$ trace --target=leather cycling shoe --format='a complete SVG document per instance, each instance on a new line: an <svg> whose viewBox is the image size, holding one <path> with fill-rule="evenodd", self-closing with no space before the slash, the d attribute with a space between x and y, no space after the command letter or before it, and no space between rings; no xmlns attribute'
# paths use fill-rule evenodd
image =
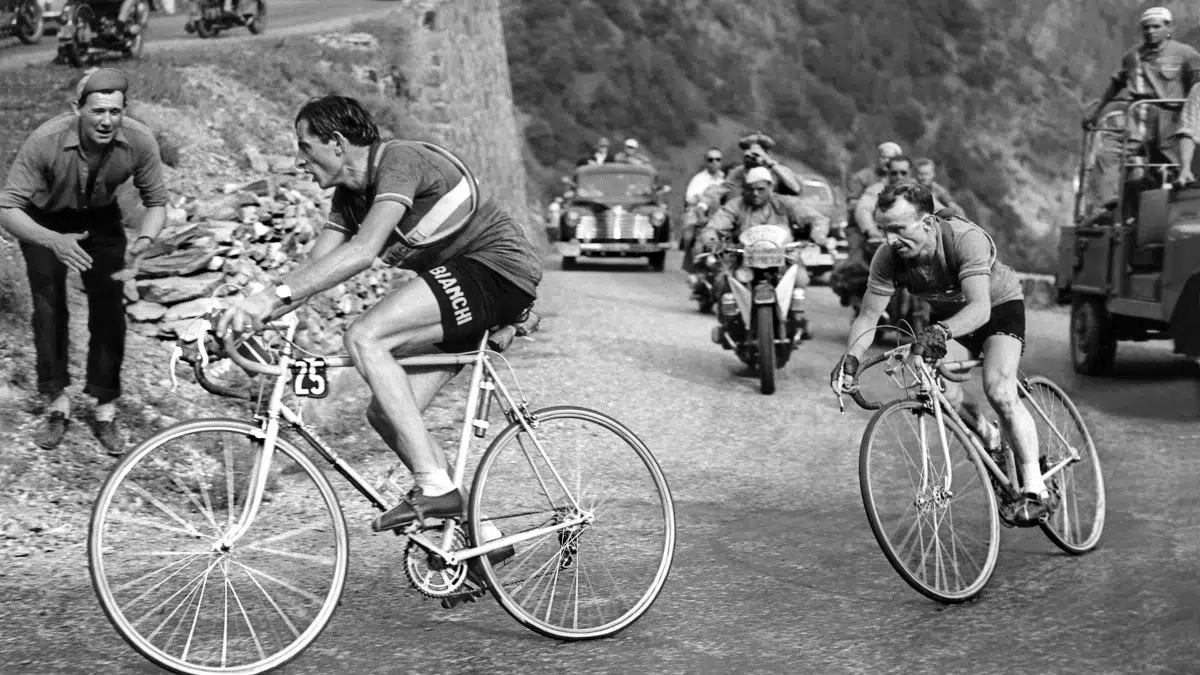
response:
<svg viewBox="0 0 1200 675"><path fill-rule="evenodd" d="M1049 517L1052 512L1057 508L1058 504L1057 494L1050 489L1039 494L1031 493L1024 493L1011 504L1012 520L1017 527L1033 527Z"/></svg>
<svg viewBox="0 0 1200 675"><path fill-rule="evenodd" d="M461 490L455 489L443 495L425 496L421 487L414 487L400 504L377 517L372 524L372 529L377 532L392 530L426 518L440 518L461 517L464 512L466 500Z"/></svg>

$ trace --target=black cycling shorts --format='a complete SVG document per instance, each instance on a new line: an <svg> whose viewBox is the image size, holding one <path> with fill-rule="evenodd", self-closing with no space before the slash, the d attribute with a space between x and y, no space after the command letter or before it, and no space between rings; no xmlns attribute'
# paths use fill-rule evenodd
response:
<svg viewBox="0 0 1200 675"><path fill-rule="evenodd" d="M443 341L433 345L448 353L475 351L484 331L516 322L524 310L533 304L534 298L482 263L469 258L459 258L418 274L432 289L440 307Z"/></svg>
<svg viewBox="0 0 1200 675"><path fill-rule="evenodd" d="M1022 345L1022 353L1024 352L1026 323L1024 300L1018 299L1005 302L992 307L989 321L971 333L961 336L957 336L953 339L966 347L972 356L976 358L981 356L987 339L993 335L1006 335L1018 339Z"/></svg>

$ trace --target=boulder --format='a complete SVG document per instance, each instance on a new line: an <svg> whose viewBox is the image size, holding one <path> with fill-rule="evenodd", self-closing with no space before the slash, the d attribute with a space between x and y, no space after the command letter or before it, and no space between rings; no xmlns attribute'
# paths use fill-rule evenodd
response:
<svg viewBox="0 0 1200 675"><path fill-rule="evenodd" d="M247 145L243 147L243 152L252 170L257 173L268 173L270 170L270 166L267 160L257 148L253 146Z"/></svg>
<svg viewBox="0 0 1200 675"><path fill-rule="evenodd" d="M218 220L210 220L204 225L203 229L219 244L232 244L234 240L234 233L241 224L236 221Z"/></svg>
<svg viewBox="0 0 1200 675"><path fill-rule="evenodd" d="M213 309L220 306L220 301L213 298L200 298L174 305L167 309L162 318L164 322L168 322L177 321L185 319L191 319L202 316L208 313Z"/></svg>
<svg viewBox="0 0 1200 675"><path fill-rule="evenodd" d="M208 250L196 248L178 250L168 254L152 258L143 259L140 264L138 272L138 278L157 278L175 276L186 276L206 269L215 254L214 250Z"/></svg>
<svg viewBox="0 0 1200 675"><path fill-rule="evenodd" d="M167 313L167 307L156 302L138 301L126 307L126 312L135 322L152 322L160 319Z"/></svg>
<svg viewBox="0 0 1200 675"><path fill-rule="evenodd" d="M135 279L131 278L123 281L123 295L126 302L137 302L140 298L140 294L137 288L137 283Z"/></svg>
<svg viewBox="0 0 1200 675"><path fill-rule="evenodd" d="M177 276L139 281L137 288L142 298L167 305L171 305L210 295L223 281L223 275L213 272L184 277Z"/></svg>
<svg viewBox="0 0 1200 675"><path fill-rule="evenodd" d="M198 220L236 220L240 218L239 199L235 194L223 199L197 202L193 216Z"/></svg>

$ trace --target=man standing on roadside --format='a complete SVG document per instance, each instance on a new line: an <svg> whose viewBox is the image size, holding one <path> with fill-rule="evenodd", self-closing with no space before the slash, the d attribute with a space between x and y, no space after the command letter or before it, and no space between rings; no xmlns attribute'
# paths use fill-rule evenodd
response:
<svg viewBox="0 0 1200 675"><path fill-rule="evenodd" d="M45 418L34 440L41 448L52 449L62 440L70 418L68 329L67 268L80 273L89 306L89 343L86 393L95 398L94 432L109 454L119 455L125 450L116 417L126 327L123 300L123 284L112 276L124 267L127 243L116 193L118 187L132 177L147 210L129 252L135 256L145 251L163 228L168 197L157 143L148 126L125 117L128 80L121 71L105 68L84 76L76 87L72 113L64 113L42 124L27 138L11 166L0 199L0 226L21 241L33 300L32 322L39 393L48 398Z"/></svg>

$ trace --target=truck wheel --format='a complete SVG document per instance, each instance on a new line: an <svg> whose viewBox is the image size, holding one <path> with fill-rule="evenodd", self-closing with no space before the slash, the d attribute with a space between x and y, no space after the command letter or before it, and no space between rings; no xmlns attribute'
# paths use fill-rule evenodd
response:
<svg viewBox="0 0 1200 675"><path fill-rule="evenodd" d="M576 258L572 256L563 256L561 265L564 271L568 271L576 269Z"/></svg>
<svg viewBox="0 0 1200 675"><path fill-rule="evenodd" d="M666 251L660 251L662 252L653 253L648 256L650 269L656 272L662 272L665 267Z"/></svg>
<svg viewBox="0 0 1200 675"><path fill-rule="evenodd" d="M1110 371L1115 359L1117 345L1111 316L1100 299L1092 298L1076 298L1072 306L1070 336L1073 366L1076 372L1087 375L1101 375Z"/></svg>

